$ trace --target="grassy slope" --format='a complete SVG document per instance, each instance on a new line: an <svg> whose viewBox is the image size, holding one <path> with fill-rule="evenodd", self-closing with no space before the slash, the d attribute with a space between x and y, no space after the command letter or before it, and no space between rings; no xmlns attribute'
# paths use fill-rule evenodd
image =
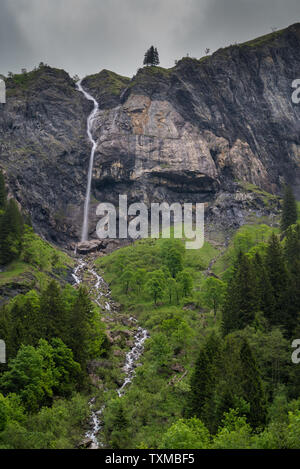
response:
<svg viewBox="0 0 300 469"><path fill-rule="evenodd" d="M43 240L33 233L28 239L26 245L27 256L24 259L24 254L21 255L21 259L14 261L6 267L2 267L0 274L0 302L8 297L12 297L21 292L25 292L33 288L39 290L45 286L51 279L55 279L62 283L66 282L67 278L67 272L74 266L74 260L65 253L62 252L49 243Z"/></svg>

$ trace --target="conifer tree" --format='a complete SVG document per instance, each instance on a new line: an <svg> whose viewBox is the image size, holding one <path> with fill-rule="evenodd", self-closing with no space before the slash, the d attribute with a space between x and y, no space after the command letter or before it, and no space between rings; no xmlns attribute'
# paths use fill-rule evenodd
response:
<svg viewBox="0 0 300 469"><path fill-rule="evenodd" d="M297 223L297 205L296 200L291 187L290 186L286 186L285 188L283 202L282 212L281 225L281 229L283 232L290 226Z"/></svg>
<svg viewBox="0 0 300 469"><path fill-rule="evenodd" d="M294 227L290 226L286 231L286 235L284 247L284 253L289 269L293 270L296 262L300 260L300 224L298 224Z"/></svg>
<svg viewBox="0 0 300 469"><path fill-rule="evenodd" d="M13 327L10 314L9 309L7 305L4 305L0 307L0 338L5 341L6 349L6 353L8 357L14 356L15 346L11 339L12 331L12 327Z"/></svg>
<svg viewBox="0 0 300 469"><path fill-rule="evenodd" d="M215 387L215 383L218 375L218 370L220 365L221 351L220 340L215 333L212 333L201 348L199 354L190 383L191 389L188 401L187 410L187 415L190 417L199 417L206 425L210 426L212 408L213 406L213 396Z"/></svg>
<svg viewBox="0 0 300 469"><path fill-rule="evenodd" d="M2 171L0 171L0 210L4 210L6 205L7 195L4 176Z"/></svg>
<svg viewBox="0 0 300 469"><path fill-rule="evenodd" d="M298 323L299 325L300 305L300 225L298 224L295 226L290 226L286 231L286 235L284 247L284 255L286 260L289 273L289 280L287 292L287 306L288 314L285 322L285 326L289 336L293 336Z"/></svg>
<svg viewBox="0 0 300 469"><path fill-rule="evenodd" d="M287 295L287 288L289 279L288 276L288 272L286 267L282 248L278 237L273 233L267 246L266 259L266 268L271 286L272 286L272 290L275 301L273 313L268 318L271 325L286 325L288 312L287 303L288 300Z"/></svg>
<svg viewBox="0 0 300 469"><path fill-rule="evenodd" d="M259 303L258 307L258 311L261 311L268 320L272 319L274 312L275 304L275 300L271 283L263 260L259 253L256 253L253 262L256 276L257 296Z"/></svg>
<svg viewBox="0 0 300 469"><path fill-rule="evenodd" d="M242 386L244 394L244 398L250 405L249 424L255 429L263 427L266 421L266 402L263 389L263 386L259 370L251 349L246 340L244 340L241 346L240 355L242 371Z"/></svg>
<svg viewBox="0 0 300 469"><path fill-rule="evenodd" d="M157 66L158 66L160 62L159 58L159 54L157 48L155 48L154 51L154 65Z"/></svg>
<svg viewBox="0 0 300 469"><path fill-rule="evenodd" d="M44 338L48 339L57 338L61 338L65 343L66 335L66 313L61 291L59 284L54 280L49 283L46 289L42 292L40 304L41 304L41 312L43 315L43 324Z"/></svg>
<svg viewBox="0 0 300 469"><path fill-rule="evenodd" d="M6 265L10 262L19 257L21 250L22 244L23 222L22 217L18 208L17 204L14 199L10 199L7 205L4 213L0 221L0 264Z"/></svg>
<svg viewBox="0 0 300 469"><path fill-rule="evenodd" d="M128 447L128 440L129 436L127 428L129 424L129 420L128 419L121 399L116 399L112 402L114 407L114 413L108 425L107 425L111 431L111 438L110 445L114 448L118 449Z"/></svg>
<svg viewBox="0 0 300 469"><path fill-rule="evenodd" d="M187 416L191 418L193 417L197 417L201 419L205 403L209 397L207 387L207 382L209 381L211 369L210 368L210 361L204 346L200 350L191 379L190 384L190 393L188 401Z"/></svg>
<svg viewBox="0 0 300 469"><path fill-rule="evenodd" d="M227 293L223 308L222 325L224 335L235 330L244 328L254 320L255 314L258 310L259 303L256 292L256 279L253 265L247 254L239 253L234 269L233 274L229 282Z"/></svg>
<svg viewBox="0 0 300 469"><path fill-rule="evenodd" d="M70 338L70 345L73 351L74 355L76 361L83 365L85 365L88 358L89 358L90 342L93 331L93 325L92 323L94 315L93 311L93 307L87 291L85 287L81 286L78 291L77 297L73 306L71 313L72 334Z"/></svg>
<svg viewBox="0 0 300 469"><path fill-rule="evenodd" d="M144 57L144 61L143 64L147 66L154 66L159 65L159 55L156 47L155 49L154 46L151 46L146 52Z"/></svg>

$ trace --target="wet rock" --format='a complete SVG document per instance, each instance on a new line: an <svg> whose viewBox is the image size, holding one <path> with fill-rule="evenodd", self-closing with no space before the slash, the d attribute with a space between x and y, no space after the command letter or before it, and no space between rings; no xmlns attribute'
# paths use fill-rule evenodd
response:
<svg viewBox="0 0 300 469"><path fill-rule="evenodd" d="M122 337L119 335L115 337L114 336L113 343L118 343L122 341Z"/></svg>
<svg viewBox="0 0 300 469"><path fill-rule="evenodd" d="M129 330L123 330L121 331L124 336L125 334L125 337L130 338L134 335L134 332Z"/></svg>
<svg viewBox="0 0 300 469"><path fill-rule="evenodd" d="M172 364L171 367L172 371L174 371L178 373L181 373L185 371L184 367L178 363L174 363L176 364Z"/></svg>
<svg viewBox="0 0 300 469"><path fill-rule="evenodd" d="M100 240L89 240L91 241L87 241L79 243L76 246L76 250L78 254L82 254L84 255L98 251L103 247L103 242Z"/></svg>
<svg viewBox="0 0 300 469"><path fill-rule="evenodd" d="M110 364L109 360L95 360L97 359L90 361L87 365L87 370L90 375L95 374L99 368L107 368Z"/></svg>
<svg viewBox="0 0 300 469"><path fill-rule="evenodd" d="M99 389L102 389L103 387L103 383L99 376L98 376L95 374L90 374L90 379L92 384Z"/></svg>
<svg viewBox="0 0 300 469"><path fill-rule="evenodd" d="M79 443L78 447L83 449L87 449L91 448L91 447L93 444L94 443L92 438L84 438L80 444Z"/></svg>
<svg viewBox="0 0 300 469"><path fill-rule="evenodd" d="M134 325L135 324L135 320L134 322L131 318L124 318L124 316L121 320L122 324L125 326L130 327Z"/></svg>
<svg viewBox="0 0 300 469"><path fill-rule="evenodd" d="M113 344L114 342L114 338L112 337L110 332L106 330L105 333L107 337L110 344Z"/></svg>

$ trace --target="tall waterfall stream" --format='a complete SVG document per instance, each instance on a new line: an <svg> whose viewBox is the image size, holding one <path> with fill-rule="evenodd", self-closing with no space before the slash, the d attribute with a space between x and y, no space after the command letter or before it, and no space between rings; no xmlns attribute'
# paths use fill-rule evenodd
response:
<svg viewBox="0 0 300 469"><path fill-rule="evenodd" d="M92 176L94 161L94 157L97 144L92 135L92 129L95 118L99 108L97 101L88 93L84 90L80 80L77 84L78 90L83 93L86 98L94 103L94 108L87 120L87 132L89 140L92 144L92 148L90 156L86 194L84 208L84 215L81 241L88 241L88 231L89 209L91 190ZM110 297L110 292L104 280L93 268L89 268L86 262L80 257L72 275L76 286L84 282L84 271L87 269L94 279L92 287L94 295L94 302L101 308L100 298L105 296L104 306L106 311L110 313L112 301ZM125 378L123 383L117 391L120 398L125 392L127 386L131 383L135 373L135 368L144 350L144 343L149 336L148 330L139 327L134 337L134 344L130 351L126 354L125 363L123 370L125 373ZM92 441L90 449L99 449L101 445L98 441L97 437L102 427L102 415L106 405L104 405L97 411L92 411L90 423L90 429L85 435L87 439ZM93 406L95 399L90 400L90 406ZM132 322L136 322L135 318L130 318ZM104 289L107 293L103 293Z"/></svg>
<svg viewBox="0 0 300 469"><path fill-rule="evenodd" d="M88 230L89 210L91 189L92 177L94 162L94 157L97 144L92 135L92 129L93 123L99 108L98 102L88 93L84 90L81 83L82 81L81 79L77 84L78 90L83 93L87 100L91 101L95 104L93 110L89 116L87 122L87 132L89 140L92 144L92 148L90 156L86 194L84 208L84 216L82 230L82 234L81 241L88 241Z"/></svg>

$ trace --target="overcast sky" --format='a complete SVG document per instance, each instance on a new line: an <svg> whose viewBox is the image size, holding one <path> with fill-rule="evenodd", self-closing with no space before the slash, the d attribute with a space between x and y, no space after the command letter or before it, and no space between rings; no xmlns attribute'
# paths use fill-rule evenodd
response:
<svg viewBox="0 0 300 469"><path fill-rule="evenodd" d="M0 72L6 75L8 71L18 72L23 67L31 69L41 61L66 70L72 75L76 73L81 76L97 72L104 68L109 69L126 76L132 76L142 63L144 52L152 43L158 48L162 67L174 66L174 61L189 53L193 57L203 57L206 46L212 51L235 42L242 42L270 32L272 27L282 28L300 21L300 0L294 0L0 0Z"/></svg>

